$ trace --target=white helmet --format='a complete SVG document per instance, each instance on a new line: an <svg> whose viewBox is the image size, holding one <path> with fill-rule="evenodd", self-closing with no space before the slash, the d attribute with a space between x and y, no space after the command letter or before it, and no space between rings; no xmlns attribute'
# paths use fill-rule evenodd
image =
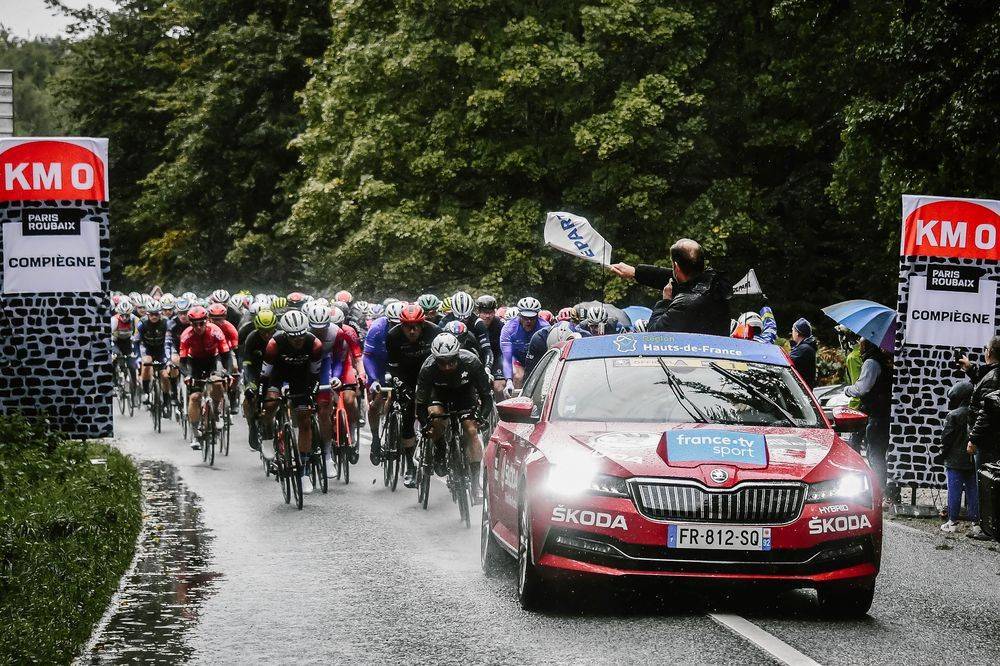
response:
<svg viewBox="0 0 1000 666"><path fill-rule="evenodd" d="M738 320L738 325L745 325L750 328L755 328L761 330L763 329L763 322L761 317L758 313L751 311L741 314Z"/></svg>
<svg viewBox="0 0 1000 666"><path fill-rule="evenodd" d="M306 316L301 312L297 310L290 310L282 315L279 324L279 329L289 336L296 337L304 335L307 331L309 326L309 322Z"/></svg>
<svg viewBox="0 0 1000 666"><path fill-rule="evenodd" d="M331 322L330 310L325 307L317 305L313 305L307 309L306 314L311 328L326 328Z"/></svg>
<svg viewBox="0 0 1000 666"><path fill-rule="evenodd" d="M345 320L345 315L342 309L335 307L331 307L328 311L330 318L330 323L337 325L342 324Z"/></svg>
<svg viewBox="0 0 1000 666"><path fill-rule="evenodd" d="M356 300L352 306L355 311L362 317L366 317L369 315L371 306L367 301L361 300Z"/></svg>
<svg viewBox="0 0 1000 666"><path fill-rule="evenodd" d="M173 310L175 307L176 300L174 296L168 293L163 295L160 300L161 307L165 310Z"/></svg>
<svg viewBox="0 0 1000 666"><path fill-rule="evenodd" d="M148 310L157 301L152 296L147 294L142 297L141 307Z"/></svg>
<svg viewBox="0 0 1000 666"><path fill-rule="evenodd" d="M312 302L325 307L329 306L329 300L324 297L320 297L312 300Z"/></svg>
<svg viewBox="0 0 1000 666"><path fill-rule="evenodd" d="M520 299L517 304L518 316L532 317L536 317L542 308L540 302L535 297L525 297Z"/></svg>
<svg viewBox="0 0 1000 666"><path fill-rule="evenodd" d="M587 307L585 318L583 323L590 324L603 324L608 322L609 316L606 307L602 304Z"/></svg>
<svg viewBox="0 0 1000 666"><path fill-rule="evenodd" d="M128 294L128 299L132 302L133 306L137 306L142 305L143 297L138 291L133 291Z"/></svg>
<svg viewBox="0 0 1000 666"><path fill-rule="evenodd" d="M189 291L182 293L182 297L186 299L191 303L192 303L198 300L198 297L196 293Z"/></svg>
<svg viewBox="0 0 1000 666"><path fill-rule="evenodd" d="M433 340L431 344L431 352L436 359L445 359L457 357L462 346L455 335L445 332L437 335Z"/></svg>
<svg viewBox="0 0 1000 666"><path fill-rule="evenodd" d="M244 308L244 299L242 295L238 294L233 294L228 300L228 305L233 309L241 312Z"/></svg>
<svg viewBox="0 0 1000 666"><path fill-rule="evenodd" d="M643 319L638 319L633 322L633 330L636 332L645 332L647 328L647 320Z"/></svg>
<svg viewBox="0 0 1000 666"><path fill-rule="evenodd" d="M472 315L475 303L471 295L463 291L458 291L451 297L451 303L453 314L459 319L467 319Z"/></svg>
<svg viewBox="0 0 1000 666"><path fill-rule="evenodd" d="M519 307L511 306L507 308L503 318L504 322L516 319L519 315Z"/></svg>
<svg viewBox="0 0 1000 666"><path fill-rule="evenodd" d="M564 321L552 327L547 336L547 347L550 348L557 344L573 339L580 338L580 334L572 330L570 322Z"/></svg>
<svg viewBox="0 0 1000 666"><path fill-rule="evenodd" d="M400 314L405 304L401 301L394 301L385 306L385 315L391 324L399 324Z"/></svg>
<svg viewBox="0 0 1000 666"><path fill-rule="evenodd" d="M230 298L229 292L224 289L218 289L211 293L209 301L216 303L227 303Z"/></svg>
<svg viewBox="0 0 1000 666"><path fill-rule="evenodd" d="M125 317L131 314L133 310L133 306L130 300L126 299L122 299L118 304L115 309L116 313L120 316Z"/></svg>
<svg viewBox="0 0 1000 666"><path fill-rule="evenodd" d="M251 316L255 315L260 311L267 308L263 306L261 302L254 301L249 304L247 308L247 313L251 315Z"/></svg>

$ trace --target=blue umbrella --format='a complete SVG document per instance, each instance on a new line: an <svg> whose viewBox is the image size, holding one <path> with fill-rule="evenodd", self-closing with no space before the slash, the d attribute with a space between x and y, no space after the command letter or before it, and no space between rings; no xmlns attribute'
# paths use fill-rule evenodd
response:
<svg viewBox="0 0 1000 666"><path fill-rule="evenodd" d="M893 352L896 328L896 311L892 309L872 301L858 299L846 301L829 306L822 309L828 317L888 352Z"/></svg>
<svg viewBox="0 0 1000 666"><path fill-rule="evenodd" d="M648 321L653 311L649 308L641 306L633 305L622 309L633 323L640 319Z"/></svg>

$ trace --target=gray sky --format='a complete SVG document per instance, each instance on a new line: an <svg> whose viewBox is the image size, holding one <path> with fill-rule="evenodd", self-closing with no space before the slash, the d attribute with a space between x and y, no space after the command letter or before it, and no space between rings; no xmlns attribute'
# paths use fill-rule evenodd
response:
<svg viewBox="0 0 1000 666"><path fill-rule="evenodd" d="M68 22L64 16L53 16L51 11L46 6L44 0L0 0L0 22L4 25L16 36L26 38L37 36L54 36L63 34ZM65 4L72 7L83 7L89 4L99 7L110 8L114 6L114 0L66 0Z"/></svg>

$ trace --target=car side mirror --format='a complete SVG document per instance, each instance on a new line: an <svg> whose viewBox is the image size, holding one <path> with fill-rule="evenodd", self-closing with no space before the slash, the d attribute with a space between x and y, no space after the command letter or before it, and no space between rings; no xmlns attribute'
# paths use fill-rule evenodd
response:
<svg viewBox="0 0 1000 666"><path fill-rule="evenodd" d="M540 419L535 414L535 406L532 399L524 396L507 399L496 404L500 420L513 423L524 423L531 424L535 423Z"/></svg>
<svg viewBox="0 0 1000 666"><path fill-rule="evenodd" d="M866 427L868 419L867 414L851 408L843 407L835 407L833 411L834 430L840 433L846 433L863 431Z"/></svg>

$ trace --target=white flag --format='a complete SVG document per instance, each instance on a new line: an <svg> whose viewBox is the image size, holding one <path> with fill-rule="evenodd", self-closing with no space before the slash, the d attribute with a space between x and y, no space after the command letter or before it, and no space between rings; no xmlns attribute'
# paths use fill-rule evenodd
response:
<svg viewBox="0 0 1000 666"><path fill-rule="evenodd" d="M544 233L545 244L558 250L582 259L609 266L611 256L612 246L592 227L587 219L570 213L562 212L549 212L546 219Z"/></svg>
<svg viewBox="0 0 1000 666"><path fill-rule="evenodd" d="M734 295L764 295L754 269L750 269L744 277L733 286L733 291Z"/></svg>

